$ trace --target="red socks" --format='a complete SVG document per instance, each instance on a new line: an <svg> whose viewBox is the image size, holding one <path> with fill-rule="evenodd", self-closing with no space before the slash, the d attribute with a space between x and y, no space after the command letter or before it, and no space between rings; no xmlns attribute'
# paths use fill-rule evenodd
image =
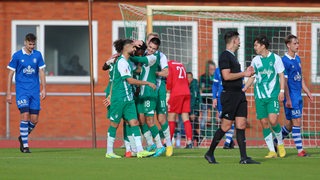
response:
<svg viewBox="0 0 320 180"><path fill-rule="evenodd" d="M176 126L176 122L171 121L167 122L169 123L170 135L171 139L173 137L175 130Z"/></svg>
<svg viewBox="0 0 320 180"><path fill-rule="evenodd" d="M192 142L192 128L191 124L189 120L188 120L184 122L184 126L187 139L187 140L191 140Z"/></svg>

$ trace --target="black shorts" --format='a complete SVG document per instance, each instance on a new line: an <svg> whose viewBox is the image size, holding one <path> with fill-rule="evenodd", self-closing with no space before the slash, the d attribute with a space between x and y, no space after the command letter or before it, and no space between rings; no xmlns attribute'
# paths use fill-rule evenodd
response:
<svg viewBox="0 0 320 180"><path fill-rule="evenodd" d="M247 118L247 102L246 97L244 92L229 92L223 91L221 94L221 98L222 112L221 117L230 120L235 120L235 117L243 117Z"/></svg>

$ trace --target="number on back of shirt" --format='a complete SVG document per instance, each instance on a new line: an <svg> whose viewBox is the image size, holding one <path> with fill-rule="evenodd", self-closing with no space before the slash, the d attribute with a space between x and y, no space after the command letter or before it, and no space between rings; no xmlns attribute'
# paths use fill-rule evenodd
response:
<svg viewBox="0 0 320 180"><path fill-rule="evenodd" d="M179 75L178 78L180 79L184 79L186 77L186 73L184 67L180 66L178 66L175 68L179 71Z"/></svg>

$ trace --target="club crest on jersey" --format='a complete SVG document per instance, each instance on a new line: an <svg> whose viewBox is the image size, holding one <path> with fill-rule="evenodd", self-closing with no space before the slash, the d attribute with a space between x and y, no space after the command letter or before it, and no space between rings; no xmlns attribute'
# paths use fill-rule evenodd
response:
<svg viewBox="0 0 320 180"><path fill-rule="evenodd" d="M35 57L33 60L34 63L37 63L37 59Z"/></svg>
<svg viewBox="0 0 320 180"><path fill-rule="evenodd" d="M23 64L24 60L24 59L22 59L21 61Z"/></svg>
<svg viewBox="0 0 320 180"><path fill-rule="evenodd" d="M272 66L273 66L273 62L270 62L269 65Z"/></svg>
<svg viewBox="0 0 320 180"><path fill-rule="evenodd" d="M23 73L27 74L31 74L35 73L35 69L34 69L29 65L28 67L23 69Z"/></svg>
<svg viewBox="0 0 320 180"><path fill-rule="evenodd" d="M293 64L292 67L293 68L295 68Z"/></svg>

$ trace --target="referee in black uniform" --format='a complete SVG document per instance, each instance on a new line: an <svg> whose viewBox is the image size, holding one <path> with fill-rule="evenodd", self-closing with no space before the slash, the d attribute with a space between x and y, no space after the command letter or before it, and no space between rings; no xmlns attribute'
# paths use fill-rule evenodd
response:
<svg viewBox="0 0 320 180"><path fill-rule="evenodd" d="M240 152L241 157L240 164L261 164L253 160L247 156L246 151L246 142L245 133L247 114L247 102L245 94L242 90L243 80L244 77L249 77L253 75L254 71L253 67L251 66L246 69L246 71L242 72L241 71L240 65L234 53L239 49L240 43L239 33L235 31L230 31L225 34L224 39L226 43L226 50L222 52L219 58L219 66L221 70L223 90L221 94L222 114L222 121L221 126L216 132L213 138L209 149L204 157L209 163L213 164L217 163L214 156L214 152L221 139L230 128L235 120L236 133L237 141L239 146Z"/></svg>

